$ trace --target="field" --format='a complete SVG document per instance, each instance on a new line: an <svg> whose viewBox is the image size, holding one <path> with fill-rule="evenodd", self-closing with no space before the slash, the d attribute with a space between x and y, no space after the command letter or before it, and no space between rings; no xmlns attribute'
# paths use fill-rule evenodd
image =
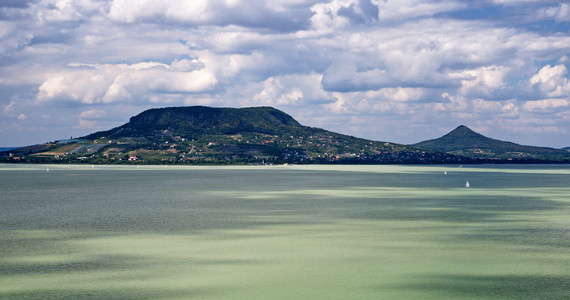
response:
<svg viewBox="0 0 570 300"><path fill-rule="evenodd" d="M0 165L0 299L570 299L570 165L491 166L276 166L203 167L52 165Z"/></svg>

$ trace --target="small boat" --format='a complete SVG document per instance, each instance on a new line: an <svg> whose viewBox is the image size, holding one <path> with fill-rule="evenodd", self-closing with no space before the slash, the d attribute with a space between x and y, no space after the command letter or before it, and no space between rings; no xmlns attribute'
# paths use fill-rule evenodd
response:
<svg viewBox="0 0 570 300"><path fill-rule="evenodd" d="M447 175L447 171L444 171L444 175Z"/></svg>
<svg viewBox="0 0 570 300"><path fill-rule="evenodd" d="M48 169L47 167L46 172L49 172L49 168Z"/></svg>
<svg viewBox="0 0 570 300"><path fill-rule="evenodd" d="M466 183L465 187L468 188L470 187L469 181L466 181Z"/></svg>

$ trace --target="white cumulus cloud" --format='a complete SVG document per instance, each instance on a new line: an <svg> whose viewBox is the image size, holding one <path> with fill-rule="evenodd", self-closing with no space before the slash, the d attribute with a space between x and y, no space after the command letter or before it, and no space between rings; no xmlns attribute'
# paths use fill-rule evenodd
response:
<svg viewBox="0 0 570 300"><path fill-rule="evenodd" d="M570 97L570 81L565 76L568 72L565 65L560 64L555 66L547 65L543 67L534 75L529 79L530 84L535 87L541 92L545 94L548 97Z"/></svg>
<svg viewBox="0 0 570 300"><path fill-rule="evenodd" d="M112 65L108 64L100 65L90 65L72 64L66 70L50 76L40 85L37 100L41 102L50 101L75 101L88 104L97 103L108 103L133 100L143 102L148 99L147 91L170 93L195 93L207 91L214 87L217 81L214 75L204 68L204 64L196 60L176 60L170 65L154 62L143 62L129 65L125 64Z"/></svg>

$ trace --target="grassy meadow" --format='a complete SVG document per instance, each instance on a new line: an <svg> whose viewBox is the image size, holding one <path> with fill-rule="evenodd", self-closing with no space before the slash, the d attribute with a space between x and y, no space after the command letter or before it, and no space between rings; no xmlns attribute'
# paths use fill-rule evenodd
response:
<svg viewBox="0 0 570 300"><path fill-rule="evenodd" d="M391 166L234 166L229 167L167 166L13 165L0 165L0 299L570 299L570 165L559 165Z"/></svg>

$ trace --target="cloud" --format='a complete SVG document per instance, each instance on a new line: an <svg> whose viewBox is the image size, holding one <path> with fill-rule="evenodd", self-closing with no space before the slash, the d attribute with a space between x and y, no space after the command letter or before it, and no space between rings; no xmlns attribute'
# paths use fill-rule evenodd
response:
<svg viewBox="0 0 570 300"><path fill-rule="evenodd" d="M562 3L557 6L551 7L550 7L539 10L539 14L544 16L546 18L553 19L557 22L570 22L570 4L568 3Z"/></svg>
<svg viewBox="0 0 570 300"><path fill-rule="evenodd" d="M271 77L264 82L264 87L263 91L258 94L254 95L254 100L261 103L283 105L288 105L297 104L304 96L303 92L298 88L292 88L288 90L283 86L278 78Z"/></svg>
<svg viewBox="0 0 570 300"><path fill-rule="evenodd" d="M470 70L465 70L456 74L459 78L463 78L461 81L461 87L458 92L464 96L474 97L476 98L495 99L493 100L508 98L514 96L510 93L513 88L508 87L505 79L510 72L510 68L506 66L500 66L492 65Z"/></svg>
<svg viewBox="0 0 570 300"><path fill-rule="evenodd" d="M279 4L272 0L267 3L263 1L211 0L176 1L146 0L136 1L122 0L113 0L109 10L109 17L115 21L125 23L150 22L164 22L191 25L211 25L222 26L235 25L254 28L267 28L279 31L288 31L300 29L307 26L307 20L310 16L308 8L314 1L284 1Z"/></svg>
<svg viewBox="0 0 570 300"><path fill-rule="evenodd" d="M378 15L379 11L378 7L369 0L359 0L356 2L354 2L347 6L340 7L337 12L338 16L342 16L348 18L352 24L357 24L368 23L378 21Z"/></svg>
<svg viewBox="0 0 570 300"><path fill-rule="evenodd" d="M334 101L334 97L329 93L325 92L320 85L322 76L318 74L310 74L306 75L287 75L267 78L263 83L263 89L258 93L254 95L252 105L273 105L279 107L304 104L311 105L327 103Z"/></svg>
<svg viewBox="0 0 570 300"><path fill-rule="evenodd" d="M570 106L570 101L565 99L543 99L545 100L528 101L523 105L523 109L530 112L544 112L551 113L561 109L565 109Z"/></svg>
<svg viewBox="0 0 570 300"><path fill-rule="evenodd" d="M14 52L24 48L29 45L32 40L34 36L32 34L21 31L18 27L12 23L4 21L0 21L0 58L3 56L8 56Z"/></svg>
<svg viewBox="0 0 570 300"><path fill-rule="evenodd" d="M312 14L311 21L311 25L314 30L325 32L331 32L335 30L340 28L347 27L350 23L349 19L338 14L340 10L351 5L355 1L341 0L335 0L327 3L317 3L311 7Z"/></svg>
<svg viewBox="0 0 570 300"><path fill-rule="evenodd" d="M503 43L514 33L508 30L492 30L477 24L463 22L426 20L418 22L413 22L401 27L391 28L372 29L362 32L349 32L332 37L331 43L345 49L333 60L330 66L324 73L323 84L326 90L343 92L354 91L373 90L385 87L459 87L463 78L457 75L464 72L466 64L478 66L493 63L496 57L503 57L504 53L511 51ZM466 78L472 75L465 73Z"/></svg>
<svg viewBox="0 0 570 300"><path fill-rule="evenodd" d="M519 5L527 3L532 3L541 2L545 0L492 0L493 3L496 3L504 5Z"/></svg>
<svg viewBox="0 0 570 300"><path fill-rule="evenodd" d="M4 7L13 8L26 8L35 0L2 0L4 1L0 2L0 8L6 8Z"/></svg>
<svg viewBox="0 0 570 300"><path fill-rule="evenodd" d="M453 11L466 8L467 4L463 1L433 1L411 0L399 0L397 1L379 1L379 20L382 22L403 22L407 20L422 17L430 17L438 13Z"/></svg>
<svg viewBox="0 0 570 300"><path fill-rule="evenodd" d="M528 80L530 84L544 95L548 97L570 97L570 82L568 78L564 77L568 72L565 65L560 64L553 67L551 65L547 65L542 68L534 75Z"/></svg>
<svg viewBox="0 0 570 300"><path fill-rule="evenodd" d="M83 111L79 116L80 118L88 120L95 120L103 118L107 116L107 112L105 110L101 109L90 109L92 110Z"/></svg>
<svg viewBox="0 0 570 300"><path fill-rule="evenodd" d="M16 105L16 101L12 100L9 103L9 104L3 106L3 112L6 113L10 112L14 110Z"/></svg>
<svg viewBox="0 0 570 300"><path fill-rule="evenodd" d="M40 23L68 22L73 21L85 20L94 13L101 13L104 9L104 2L100 1L80 0L41 0L35 4L36 16Z"/></svg>
<svg viewBox="0 0 570 300"><path fill-rule="evenodd" d="M303 123L384 141L402 132L409 141L419 141L431 126L442 130L467 121L484 129L502 128L509 133L518 125L525 128L547 124L552 127L570 127L570 118L565 101L569 101L568 58L570 51L568 4L564 1L496 0L490 1L428 0L198 0L194 1L124 0L48 0L18 1L9 0L0 2L0 105L3 116L21 128L23 123L47 129L36 136L49 136L48 127L59 133L78 130L84 135L103 126L116 126L130 116L150 107L181 105L245 106L270 105L283 109ZM96 110L106 111L107 117L96 119ZM20 113L28 116L26 122L16 122ZM34 110L50 115L51 119L43 119ZM76 127L78 119L90 128ZM78 118L61 118L61 114Z"/></svg>
<svg viewBox="0 0 570 300"><path fill-rule="evenodd" d="M204 0L184 1L166 1L144 0L137 1L119 0L113 0L108 17L116 21L128 23L132 23L136 21L160 17L182 21L199 23L211 19L213 16L207 12L208 6L208 1Z"/></svg>
<svg viewBox="0 0 570 300"><path fill-rule="evenodd" d="M208 91L214 87L217 81L214 75L207 71L203 63L197 60L186 60L174 60L170 65L154 62L143 62L129 65L125 64L112 65L108 64L100 65L70 64L66 70L49 76L40 86L37 98L38 102L59 101L74 101L87 104L100 103L109 103L134 100L139 101L148 100L147 92L164 93L195 93Z"/></svg>
<svg viewBox="0 0 570 300"><path fill-rule="evenodd" d="M376 113L387 114L414 114L416 109L425 98L429 99L433 99L430 91L423 88L405 88L400 87L396 88L383 88L378 90L362 92L338 93L333 93L336 99L335 103L330 103L329 108L337 112L342 112L351 113L358 112L362 114L372 114Z"/></svg>
<svg viewBox="0 0 570 300"><path fill-rule="evenodd" d="M334 0L326 3L318 3L312 6L311 9L312 15L310 21L312 29L323 33L331 32L340 29L347 28L351 25L373 24L378 21L379 9L377 4L370 0Z"/></svg>
<svg viewBox="0 0 570 300"><path fill-rule="evenodd" d="M423 88L407 88L399 87L397 88L384 88L377 91L368 92L374 97L380 99L387 100L391 102L393 101L402 102L410 102L419 101L423 99L427 96L427 91Z"/></svg>
<svg viewBox="0 0 570 300"><path fill-rule="evenodd" d="M99 121L107 117L108 115L106 111L102 109L90 109L92 110L87 110L82 112L79 116L79 127L84 128L94 128L97 126L98 122Z"/></svg>

